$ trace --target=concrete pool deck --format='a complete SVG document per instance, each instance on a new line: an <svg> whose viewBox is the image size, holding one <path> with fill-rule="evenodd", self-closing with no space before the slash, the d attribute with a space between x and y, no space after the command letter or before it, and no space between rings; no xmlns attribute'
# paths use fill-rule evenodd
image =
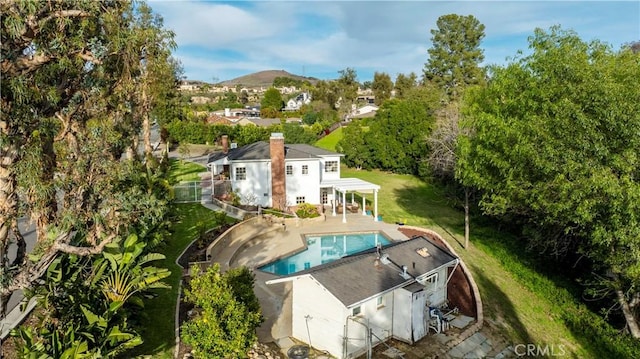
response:
<svg viewBox="0 0 640 359"><path fill-rule="evenodd" d="M264 343L273 342L279 345L284 352L294 343L290 340L291 334L291 308L292 304L291 287L290 282L268 285L264 284L267 280L278 278L278 276L255 269L272 261L302 250L306 248L303 237L308 234L321 234L351 232L381 231L389 238L396 241L409 239L398 230L399 225L373 221L373 216L364 216L360 214L347 214L347 223L342 223L342 215L333 216L329 214L324 221L300 221L298 225L287 224L282 230L273 231L246 241L232 256L229 266L234 267L244 265L254 270L256 276L255 291L260 302L265 320L257 332L259 341ZM222 259L214 258L215 262Z"/></svg>

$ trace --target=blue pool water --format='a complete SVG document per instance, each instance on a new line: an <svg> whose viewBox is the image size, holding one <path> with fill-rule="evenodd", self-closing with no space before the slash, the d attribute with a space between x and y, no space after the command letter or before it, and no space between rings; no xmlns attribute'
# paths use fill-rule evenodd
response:
<svg viewBox="0 0 640 359"><path fill-rule="evenodd" d="M374 247L378 244L385 245L392 242L380 232L372 232L368 233L351 233L323 235L306 235L307 249L298 253L270 263L257 269L264 271L280 275L288 275L326 263L336 260L345 256L363 251Z"/></svg>

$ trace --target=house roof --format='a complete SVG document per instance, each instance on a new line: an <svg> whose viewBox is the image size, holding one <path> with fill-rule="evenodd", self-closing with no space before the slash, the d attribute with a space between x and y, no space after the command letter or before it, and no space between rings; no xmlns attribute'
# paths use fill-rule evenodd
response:
<svg viewBox="0 0 640 359"><path fill-rule="evenodd" d="M332 187L342 192L350 192L355 191L363 193L369 193L374 190L379 190L381 186L356 178L341 178L339 179L325 180L321 182L320 187Z"/></svg>
<svg viewBox="0 0 640 359"><path fill-rule="evenodd" d="M353 306L367 299L396 288L416 282L415 278L433 271L442 266L453 265L457 262L457 258L448 251L437 245L427 238L423 237L416 237L405 241L393 243L383 247L381 251L382 255L387 254L392 263L375 265L378 254L376 248L349 256L300 272L284 277L291 279L305 275L311 276L330 292L347 307ZM404 279L400 274L401 270L398 266L407 266L407 272L414 278ZM425 247L429 255L425 258L417 252Z"/></svg>
<svg viewBox="0 0 640 359"><path fill-rule="evenodd" d="M208 162L214 162L222 159L226 157L230 161L270 160L270 146L268 142L260 141L234 149L230 149L227 154L220 152L222 151L213 153L209 156ZM285 159L294 159L317 158L324 156L342 156L342 154L329 151L306 144L285 144Z"/></svg>

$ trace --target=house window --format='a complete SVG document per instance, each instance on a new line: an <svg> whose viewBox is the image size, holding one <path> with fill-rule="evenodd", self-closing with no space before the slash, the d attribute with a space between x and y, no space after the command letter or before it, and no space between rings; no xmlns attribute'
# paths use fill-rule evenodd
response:
<svg viewBox="0 0 640 359"><path fill-rule="evenodd" d="M291 165L287 165L286 168L286 175L293 175L293 166Z"/></svg>
<svg viewBox="0 0 640 359"><path fill-rule="evenodd" d="M438 280L438 273L433 273L425 278L422 284L425 286L426 291L431 292L435 291L436 289L437 284Z"/></svg>
<svg viewBox="0 0 640 359"><path fill-rule="evenodd" d="M384 298L385 297L381 296L377 298L377 303L376 301L377 308L381 308L384 307Z"/></svg>
<svg viewBox="0 0 640 359"><path fill-rule="evenodd" d="M324 189L321 193L321 203L324 204L328 204L328 192L325 190Z"/></svg>
<svg viewBox="0 0 640 359"><path fill-rule="evenodd" d="M239 181L240 180L246 180L246 168L244 167L237 167L235 170L236 174L235 179Z"/></svg>
<svg viewBox="0 0 640 359"><path fill-rule="evenodd" d="M303 165L302 168L302 174L304 175L308 175L308 165Z"/></svg>
<svg viewBox="0 0 640 359"><path fill-rule="evenodd" d="M338 161L327 161L325 164L325 172L338 172Z"/></svg>
<svg viewBox="0 0 640 359"><path fill-rule="evenodd" d="M352 309L352 315L355 316L362 315L362 308L361 306L357 306Z"/></svg>
<svg viewBox="0 0 640 359"><path fill-rule="evenodd" d="M303 196L298 196L300 197L296 197L296 204L300 204L305 203L305 197Z"/></svg>

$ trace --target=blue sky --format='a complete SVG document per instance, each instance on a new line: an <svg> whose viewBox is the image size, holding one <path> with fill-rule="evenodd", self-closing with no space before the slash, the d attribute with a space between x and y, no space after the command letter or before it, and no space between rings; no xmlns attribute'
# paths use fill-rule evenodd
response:
<svg viewBox="0 0 640 359"><path fill-rule="evenodd" d="M227 80L261 70L285 70L291 73L326 79L338 78L338 70L350 67L357 71L359 81L371 80L375 71L389 73L394 80L397 74L413 72L421 76L423 67L428 57L427 50L431 45L430 30L435 28L437 17L448 14L473 15L486 26L485 37L481 46L484 50L485 64L505 64L507 57L514 57L519 49L526 52L528 38L537 27L546 29L555 24L575 31L585 40L601 40L618 49L622 44L640 40L640 1L362 1L220 1L150 0L151 7L164 18L166 27L175 31L178 47L174 55L182 62L185 76L189 79L210 82Z"/></svg>

